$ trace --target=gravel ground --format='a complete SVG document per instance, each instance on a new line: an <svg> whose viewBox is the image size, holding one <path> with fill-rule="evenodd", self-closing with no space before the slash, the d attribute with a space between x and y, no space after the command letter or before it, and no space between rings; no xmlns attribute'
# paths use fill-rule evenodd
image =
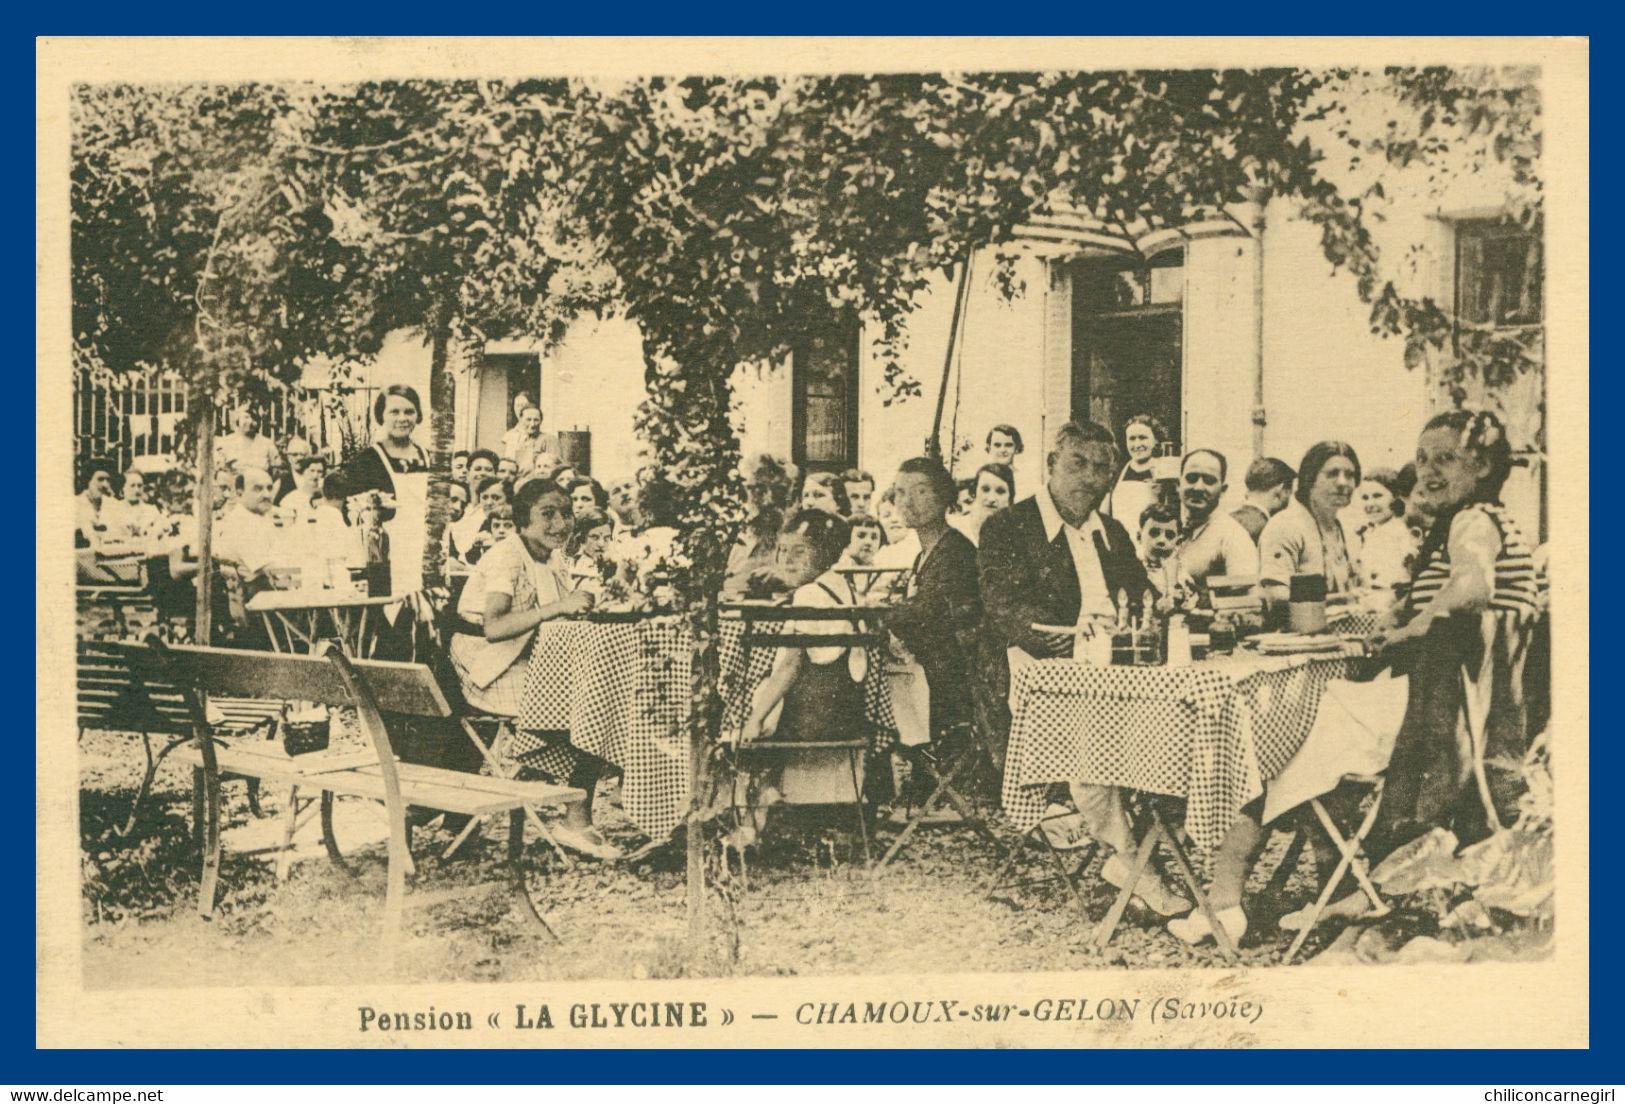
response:
<svg viewBox="0 0 1625 1104"><path fill-rule="evenodd" d="M251 816L243 782L225 784L226 848L217 916L206 922L196 915L197 860L189 836L189 768L165 762L143 820L129 841L118 837L142 765L138 736L91 732L80 743L86 984L93 988L193 985L334 984L375 978L384 875L382 845L346 847L360 875L354 882L322 858L299 860L281 883L266 858L232 851L232 836L274 838L279 795L263 794L264 821ZM982 972L1223 965L1213 946L1190 949L1135 906L1104 952L1087 945L1090 932L1062 885L1017 888L990 899L985 892L999 865L992 845L965 827L921 829L879 881L864 877L848 815L835 829L786 818L741 879L736 864L729 887L739 922L738 974L785 976L930 972ZM548 869L532 874L531 885L562 945L536 938L512 908L499 858L506 852L500 839L484 838L458 861L439 861L450 834L430 826L415 831L416 878L408 892L405 947L398 961L403 980L448 981L673 977L682 974L686 927L682 847L668 846L639 861L609 865L583 861L566 871L533 841L526 854ZM1254 902L1255 923L1241 950L1249 965L1278 963L1291 936L1275 931L1267 903ZM375 804L341 801L340 839L380 835L383 817ZM635 845L635 829L602 800L599 820L613 838ZM1089 877L1084 893L1091 918L1102 916L1112 901L1112 887ZM1410 916L1402 909L1386 925L1434 935L1438 925L1426 909ZM1284 895L1291 908L1311 895L1312 873L1305 861ZM1311 953L1337 938L1343 925L1329 923L1308 942ZM1287 840L1277 835L1256 879L1266 880ZM1046 871L1033 851L1017 867L1032 878Z"/></svg>

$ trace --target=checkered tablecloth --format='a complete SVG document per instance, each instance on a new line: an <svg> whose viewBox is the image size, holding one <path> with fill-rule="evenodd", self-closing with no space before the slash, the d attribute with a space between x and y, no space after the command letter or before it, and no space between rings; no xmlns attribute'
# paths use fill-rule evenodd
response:
<svg viewBox="0 0 1625 1104"><path fill-rule="evenodd" d="M670 833L683 819L689 795L689 760L685 723L689 697L690 635L680 619L664 618L628 623L554 622L542 625L533 647L519 713L517 755L540 745L528 732L565 731L574 747L611 762L623 770L622 799L624 812L641 829L657 840ZM773 648L753 647L747 670L741 621L724 620L719 643L724 707L723 731L738 730L748 709L752 692L772 668ZM879 739L896 728L883 674L885 657L871 653L865 688L867 717Z"/></svg>
<svg viewBox="0 0 1625 1104"><path fill-rule="evenodd" d="M1045 792L1050 783L1080 782L1123 787L1187 798L1186 829L1197 846L1215 847L1242 806L1261 793L1264 781L1278 773L1306 739L1328 680L1346 676L1357 645L1338 654L1280 657L1240 655L1178 667L1096 667L1063 659L1040 660L1016 672L1013 685L1014 709L1001 800L1014 825L1025 831L1043 815Z"/></svg>

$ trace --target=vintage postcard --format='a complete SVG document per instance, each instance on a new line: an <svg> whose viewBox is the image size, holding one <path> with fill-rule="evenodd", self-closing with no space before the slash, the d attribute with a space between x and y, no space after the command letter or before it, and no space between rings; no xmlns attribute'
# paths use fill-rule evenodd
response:
<svg viewBox="0 0 1625 1104"><path fill-rule="evenodd" d="M1588 1044L1588 43L1578 39L43 39L38 43L38 1044L42 1047L1582 1047Z"/></svg>

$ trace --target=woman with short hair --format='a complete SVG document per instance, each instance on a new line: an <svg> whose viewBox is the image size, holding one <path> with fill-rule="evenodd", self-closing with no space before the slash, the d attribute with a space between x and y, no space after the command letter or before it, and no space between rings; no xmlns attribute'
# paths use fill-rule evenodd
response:
<svg viewBox="0 0 1625 1104"><path fill-rule="evenodd" d="M547 621L583 615L593 607L592 595L571 589L564 552L574 524L570 501L563 488L543 480L528 482L516 492L511 508L516 531L493 546L469 581L457 612L480 628L479 634L455 634L449 650L465 699L477 710L506 717L518 717L531 652L538 627ZM587 799L567 805L565 821L556 833L561 843L595 857L611 859L620 855L592 826L591 797L602 763L563 744L550 749L551 757L545 769L585 791Z"/></svg>
<svg viewBox="0 0 1625 1104"><path fill-rule="evenodd" d="M1357 547L1349 540L1338 514L1350 505L1355 488L1361 481L1360 460L1351 445L1336 441L1322 441L1310 447L1300 464L1293 502L1269 520L1259 537L1260 581L1266 595L1276 600L1286 599L1294 575L1323 575L1327 594L1349 594L1357 588L1361 579Z"/></svg>
<svg viewBox="0 0 1625 1104"><path fill-rule="evenodd" d="M416 390L408 385L395 384L384 387L373 404L373 418L376 427L372 446L358 453L345 467L343 484L346 498L373 490L393 497L396 493L395 475L427 473L429 466L427 453L413 439L413 434L423 418L421 401Z"/></svg>
<svg viewBox="0 0 1625 1104"><path fill-rule="evenodd" d="M1407 466L1409 473L1382 469L1367 473L1356 494L1364 521L1355 532L1360 548L1360 565L1365 585L1374 590L1398 592L1407 582L1418 544L1406 519L1407 503L1415 484L1414 466Z"/></svg>
<svg viewBox="0 0 1625 1104"><path fill-rule="evenodd" d="M989 462L981 466L973 476L974 496L969 510L954 520L954 525L974 546L978 545L981 527L989 517L1014 503L1016 499L1016 480L1013 470L1009 465L998 462Z"/></svg>
<svg viewBox="0 0 1625 1104"><path fill-rule="evenodd" d="M838 476L829 472L810 472L804 479L799 497L799 508L803 510L810 509L820 509L844 519L850 515L851 507L844 483Z"/></svg>
<svg viewBox="0 0 1625 1104"><path fill-rule="evenodd" d="M1114 517L1131 531L1136 530L1143 510L1158 499L1158 491L1153 462L1159 449L1171 440L1171 435L1159 419L1148 413L1137 413L1127 420L1123 429L1124 454L1127 458L1114 486L1101 508L1101 512Z"/></svg>

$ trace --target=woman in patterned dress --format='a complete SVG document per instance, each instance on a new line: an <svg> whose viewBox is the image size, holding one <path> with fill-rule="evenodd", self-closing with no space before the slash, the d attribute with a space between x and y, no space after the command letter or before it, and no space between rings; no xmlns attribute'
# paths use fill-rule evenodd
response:
<svg viewBox="0 0 1625 1104"><path fill-rule="evenodd" d="M1533 550L1498 498L1511 467L1511 452L1502 423L1490 412L1451 411L1430 419L1417 445L1418 494L1426 497L1435 520L1419 551L1408 593L1375 643L1410 677L1410 704L1391 759L1383 807L1366 847L1377 858L1439 823L1452 828L1465 844L1514 819L1521 779L1517 768L1528 745L1522 694L1522 662L1539 605Z"/></svg>
<svg viewBox="0 0 1625 1104"><path fill-rule="evenodd" d="M564 550L573 529L572 507L567 491L548 480L532 480L519 487L511 507L517 531L496 543L483 557L465 589L459 613L481 626L482 635L458 634L452 640L450 656L466 700L477 710L513 718L519 714L528 663L538 626L547 621L583 614L592 608L592 595L571 589ZM564 825L555 833L560 842L593 857L614 858L620 855L592 827L591 801L602 763L564 746L558 767L549 763L544 769L588 794L585 800L567 805Z"/></svg>

